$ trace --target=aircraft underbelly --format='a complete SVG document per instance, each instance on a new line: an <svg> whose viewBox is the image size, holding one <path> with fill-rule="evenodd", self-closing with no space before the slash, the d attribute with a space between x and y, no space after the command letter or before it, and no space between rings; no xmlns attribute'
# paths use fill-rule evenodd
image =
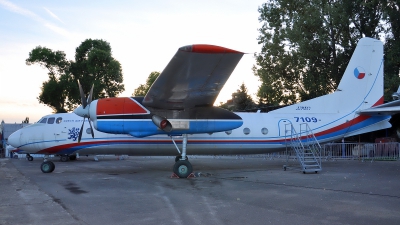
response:
<svg viewBox="0 0 400 225"><path fill-rule="evenodd" d="M264 144L254 145L243 145L231 144L222 146L213 144L188 144L188 155L232 155L241 154L239 155L248 154L263 154L280 151L284 151L286 147L280 144L276 144L267 148ZM174 156L179 155L178 151L173 144L169 145L151 145L147 144L142 146L120 145L110 145L102 147L91 148L87 148L77 151L78 153L83 155L88 154L114 154L119 155L142 156Z"/></svg>

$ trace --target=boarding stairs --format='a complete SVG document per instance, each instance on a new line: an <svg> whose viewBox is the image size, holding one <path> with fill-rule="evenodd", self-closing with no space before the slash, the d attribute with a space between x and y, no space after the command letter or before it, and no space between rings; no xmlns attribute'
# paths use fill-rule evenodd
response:
<svg viewBox="0 0 400 225"><path fill-rule="evenodd" d="M321 151L322 149L318 141L307 123L300 124L300 131L301 132L297 133L293 125L291 124L285 124L285 133L287 138L285 139L288 147L289 147L296 153L297 159L300 163L301 169L304 173L314 172L317 173L322 170L321 159ZM284 166L285 171L287 166Z"/></svg>

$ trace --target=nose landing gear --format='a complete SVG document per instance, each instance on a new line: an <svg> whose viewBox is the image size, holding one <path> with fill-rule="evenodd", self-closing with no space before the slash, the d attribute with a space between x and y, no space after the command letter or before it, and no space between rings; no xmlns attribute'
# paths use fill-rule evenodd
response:
<svg viewBox="0 0 400 225"><path fill-rule="evenodd" d="M28 161L33 161L33 157L28 153L27 155L26 153L26 157Z"/></svg>

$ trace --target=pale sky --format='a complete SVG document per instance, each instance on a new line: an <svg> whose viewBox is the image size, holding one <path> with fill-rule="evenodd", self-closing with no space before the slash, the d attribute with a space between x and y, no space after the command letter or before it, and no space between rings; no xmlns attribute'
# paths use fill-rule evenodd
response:
<svg viewBox="0 0 400 225"><path fill-rule="evenodd" d="M167 0L141 1L137 0L97 1L80 1L75 0L61 1L42 0L34 1L0 0L0 119L8 123L19 123L28 116L31 123L38 121L42 116L53 113L51 108L37 102L42 83L48 79L47 70L38 65L28 66L24 63L31 50L40 45L51 49L64 51L69 60L73 60L76 48L86 39L102 39L110 43L112 50L113 57L121 63L124 79L125 91L119 96L131 96L135 88L144 83L151 71L162 71L173 56L179 47L191 44L208 44L217 45L248 53L241 60L217 99L216 103L230 99L232 93L238 89L243 81L247 87L249 94L255 95L260 84L257 77L253 74L251 69L255 62L253 54L261 51L261 46L257 44L258 30L262 25L258 21L258 8L264 2L260 0L204 0L200 1L190 0Z"/></svg>

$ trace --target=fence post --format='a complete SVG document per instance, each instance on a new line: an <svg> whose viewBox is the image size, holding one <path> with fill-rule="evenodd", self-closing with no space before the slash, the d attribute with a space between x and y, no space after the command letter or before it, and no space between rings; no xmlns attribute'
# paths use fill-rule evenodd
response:
<svg viewBox="0 0 400 225"><path fill-rule="evenodd" d="M345 158L346 157L345 150L344 138L342 138L342 158Z"/></svg>

